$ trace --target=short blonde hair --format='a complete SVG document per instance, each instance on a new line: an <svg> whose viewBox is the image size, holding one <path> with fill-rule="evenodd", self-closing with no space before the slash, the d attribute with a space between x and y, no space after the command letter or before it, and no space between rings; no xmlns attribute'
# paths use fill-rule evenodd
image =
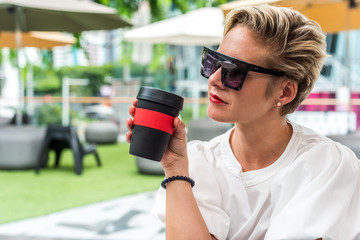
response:
<svg viewBox="0 0 360 240"><path fill-rule="evenodd" d="M254 32L255 36L259 38L271 52L271 56L266 59L267 67L274 70L284 72L286 77L294 81L298 84L298 91L294 100L282 107L279 114L284 115L294 112L311 91L316 81L320 74L326 54L326 46L325 37L317 23L307 18L297 11L288 8L265 5L244 7L233 10L227 15L224 30L224 36L233 28L239 25L246 26ZM273 83L268 88L267 96L271 96Z"/></svg>

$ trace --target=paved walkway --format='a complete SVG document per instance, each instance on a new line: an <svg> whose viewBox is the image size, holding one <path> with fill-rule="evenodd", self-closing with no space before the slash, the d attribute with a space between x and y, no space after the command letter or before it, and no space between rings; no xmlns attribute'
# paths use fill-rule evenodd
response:
<svg viewBox="0 0 360 240"><path fill-rule="evenodd" d="M165 240L165 234L164 225L157 220L150 212L155 200L155 192L147 192L116 199L58 212L44 216L0 225L0 240L86 240Z"/></svg>

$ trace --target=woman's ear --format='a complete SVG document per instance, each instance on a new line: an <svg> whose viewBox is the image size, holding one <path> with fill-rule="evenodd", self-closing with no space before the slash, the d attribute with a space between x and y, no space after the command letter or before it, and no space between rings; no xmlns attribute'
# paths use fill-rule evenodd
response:
<svg viewBox="0 0 360 240"><path fill-rule="evenodd" d="M280 104L283 105L284 105L290 102L296 97L298 89L298 85L295 81L287 79L281 83L280 86L281 91L278 97L278 102L282 103Z"/></svg>

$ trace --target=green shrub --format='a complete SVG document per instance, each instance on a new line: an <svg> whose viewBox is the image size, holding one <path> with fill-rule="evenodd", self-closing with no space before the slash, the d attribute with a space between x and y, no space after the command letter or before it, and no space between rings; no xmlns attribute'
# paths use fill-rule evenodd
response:
<svg viewBox="0 0 360 240"><path fill-rule="evenodd" d="M61 104L44 104L42 105L36 109L35 114L35 121L38 125L42 126L52 124L62 124L62 109ZM79 118L78 114L74 110L70 108L70 119L72 119Z"/></svg>
<svg viewBox="0 0 360 240"><path fill-rule="evenodd" d="M43 69L37 66L33 67L34 80L35 86L34 84L34 89L35 95L43 95L47 94L56 95L61 95L61 79L57 76L55 71L51 69Z"/></svg>
<svg viewBox="0 0 360 240"><path fill-rule="evenodd" d="M71 78L75 78L88 79L89 81L88 85L86 87L82 86L72 86L72 89L76 89L77 95L82 96L98 96L100 91L100 87L105 84L105 76L108 75L106 69L102 67L86 66L77 66L73 67L63 67L59 69L57 73L60 78L62 79L65 77Z"/></svg>
<svg viewBox="0 0 360 240"><path fill-rule="evenodd" d="M61 106L52 104L45 104L36 109L36 113L35 115L37 120L37 124L41 126L51 124L61 124L62 122L62 110Z"/></svg>

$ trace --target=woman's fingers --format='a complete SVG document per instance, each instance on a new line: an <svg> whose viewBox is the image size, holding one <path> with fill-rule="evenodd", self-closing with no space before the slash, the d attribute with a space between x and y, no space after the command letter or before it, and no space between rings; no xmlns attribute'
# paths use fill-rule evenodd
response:
<svg viewBox="0 0 360 240"><path fill-rule="evenodd" d="M129 114L132 118L129 118L126 120L126 125L129 132L126 133L126 140L129 144L130 143L132 134L133 123L133 119L131 119L134 117L136 107L137 103L137 102L136 98L132 103L132 107L131 105L128 110L129 112Z"/></svg>
<svg viewBox="0 0 360 240"><path fill-rule="evenodd" d="M129 130L130 134L132 132L133 124L133 120L130 118L129 117L126 121L126 125L128 130Z"/></svg>
<svg viewBox="0 0 360 240"><path fill-rule="evenodd" d="M130 132L126 132L125 137L126 135L126 140L129 144L130 143L132 134L132 120L130 117L128 120L127 118L126 124L129 131Z"/></svg>
<svg viewBox="0 0 360 240"><path fill-rule="evenodd" d="M137 100L135 100L132 102L132 106L130 106L128 110L131 117L134 117L136 105L137 105Z"/></svg>
<svg viewBox="0 0 360 240"><path fill-rule="evenodd" d="M126 140L129 144L130 143L132 134L133 123L133 119L131 119L134 117L136 107L137 103L137 102L136 98L132 103L132 107L131 105L128 110L129 112L129 114L132 118L129 118L126 120L126 125L129 132L128 132L124 135L126 135Z"/></svg>
<svg viewBox="0 0 360 240"><path fill-rule="evenodd" d="M133 117L134 117L135 111L135 107L134 106L130 106L128 110L130 116Z"/></svg>
<svg viewBox="0 0 360 240"><path fill-rule="evenodd" d="M131 141L131 139L132 133L128 132L126 134L126 140L129 144Z"/></svg>

